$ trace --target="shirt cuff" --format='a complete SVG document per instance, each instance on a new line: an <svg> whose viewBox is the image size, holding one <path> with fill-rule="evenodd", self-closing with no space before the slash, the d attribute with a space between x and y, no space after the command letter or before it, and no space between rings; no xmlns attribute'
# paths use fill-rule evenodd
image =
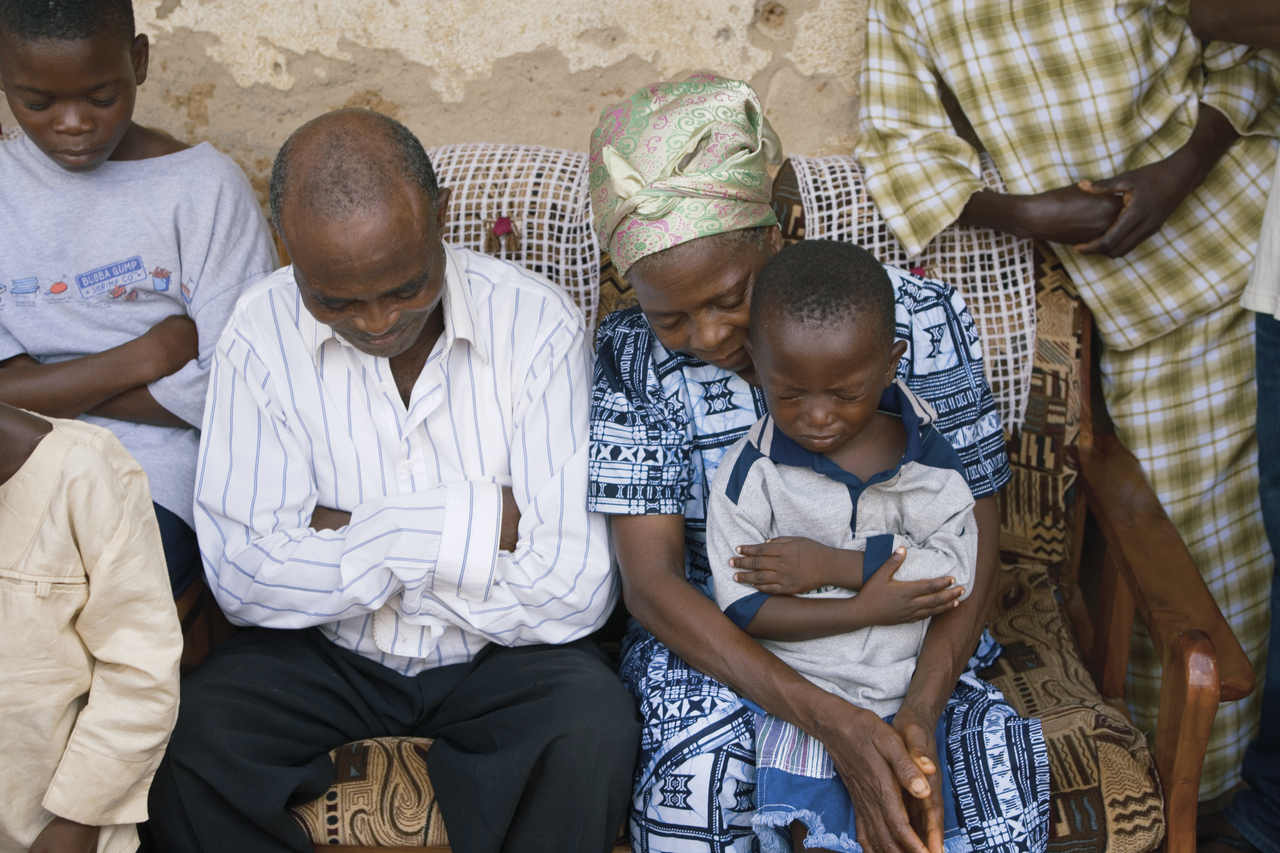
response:
<svg viewBox="0 0 1280 853"><path fill-rule="evenodd" d="M769 594L757 591L733 602L724 611L725 615L741 629L745 631L747 627L755 617L762 606L769 598Z"/></svg>
<svg viewBox="0 0 1280 853"><path fill-rule="evenodd" d="M887 560L891 556L894 546L894 536L890 534L879 534L867 538L863 562L863 570L862 581L863 587Z"/></svg>
<svg viewBox="0 0 1280 853"><path fill-rule="evenodd" d="M503 503L501 485L489 482L466 482L447 485L444 520L439 552L431 588L436 595L453 595L469 601L480 602L487 600L495 576L501 531Z"/></svg>
<svg viewBox="0 0 1280 853"><path fill-rule="evenodd" d="M80 746L72 737L65 750L54 777L46 792L42 806L53 814L78 823L97 826L143 822L147 819L147 798L151 782L164 750L157 750L155 756L144 761L132 761L104 756Z"/></svg>
<svg viewBox="0 0 1280 853"><path fill-rule="evenodd" d="M1219 111L1228 119L1236 132L1242 136L1258 135L1273 136L1279 131L1278 114L1274 106L1276 89L1265 68L1253 63L1245 63L1228 69L1211 71L1208 76L1200 99L1202 103Z"/></svg>

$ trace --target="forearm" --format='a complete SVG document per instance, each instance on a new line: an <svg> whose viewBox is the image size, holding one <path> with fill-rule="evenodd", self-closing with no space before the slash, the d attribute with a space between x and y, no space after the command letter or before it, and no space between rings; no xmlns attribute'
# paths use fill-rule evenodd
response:
<svg viewBox="0 0 1280 853"><path fill-rule="evenodd" d="M996 495L978 499L973 510L979 531L976 568L970 596L949 612L933 618L928 628L915 671L903 704L914 708L924 718L936 721L940 715L975 649L983 630L998 587L1000 518Z"/></svg>
<svg viewBox="0 0 1280 853"><path fill-rule="evenodd" d="M1243 44L1264 48L1280 49L1280 3L1275 0L1191 0L1189 11L1189 20L1192 30L1199 38Z"/></svg>
<svg viewBox="0 0 1280 853"><path fill-rule="evenodd" d="M1189 176L1187 195L1201 184L1239 136L1228 118L1216 109L1202 102L1200 106L1197 123L1188 142L1173 156L1179 158L1185 158Z"/></svg>
<svg viewBox="0 0 1280 853"><path fill-rule="evenodd" d="M785 642L809 640L845 634L870 626L870 622L862 618L857 596L845 598L805 598L787 595L772 595L760 608L753 620L746 626L745 631L751 637Z"/></svg>
<svg viewBox="0 0 1280 853"><path fill-rule="evenodd" d="M74 418L118 395L158 378L152 365L133 341L97 354L43 365L31 356L21 355L0 362L0 401L52 417Z"/></svg>
<svg viewBox="0 0 1280 853"><path fill-rule="evenodd" d="M815 686L737 627L712 602L681 577L675 576L645 584L644 592L628 581L624 570L623 587L629 612L650 632L695 669L712 677L761 706L764 710L817 736L832 704L847 705L842 700Z"/></svg>
<svg viewBox="0 0 1280 853"><path fill-rule="evenodd" d="M89 409L87 413L91 415L142 424L158 426L184 428L199 427L199 424L192 424L168 410L157 402L146 385L141 385L123 392Z"/></svg>
<svg viewBox="0 0 1280 853"><path fill-rule="evenodd" d="M1021 238L1029 238L1034 236L1025 225L1025 217L1022 208L1026 196L1002 193L989 189L983 189L971 195L958 220L962 224L1009 233Z"/></svg>

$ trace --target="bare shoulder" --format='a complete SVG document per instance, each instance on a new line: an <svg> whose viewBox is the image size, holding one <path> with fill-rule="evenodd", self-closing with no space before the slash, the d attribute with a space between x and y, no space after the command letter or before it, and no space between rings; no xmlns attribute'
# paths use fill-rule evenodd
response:
<svg viewBox="0 0 1280 853"><path fill-rule="evenodd" d="M0 403L0 484L7 482L28 460L41 440L52 430L53 426L48 420L20 409Z"/></svg>

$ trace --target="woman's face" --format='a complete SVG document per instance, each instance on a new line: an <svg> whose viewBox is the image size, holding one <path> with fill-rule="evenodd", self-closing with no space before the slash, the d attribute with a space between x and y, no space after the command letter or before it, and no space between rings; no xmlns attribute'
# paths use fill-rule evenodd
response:
<svg viewBox="0 0 1280 853"><path fill-rule="evenodd" d="M756 276L764 265L781 247L780 230L775 226L768 229L763 250L749 241L736 248L726 241L712 237L698 238L630 269L627 276L648 321L662 345L670 351L686 353L723 369L741 373L745 378L753 379L752 360L745 347L748 331L752 287Z"/></svg>

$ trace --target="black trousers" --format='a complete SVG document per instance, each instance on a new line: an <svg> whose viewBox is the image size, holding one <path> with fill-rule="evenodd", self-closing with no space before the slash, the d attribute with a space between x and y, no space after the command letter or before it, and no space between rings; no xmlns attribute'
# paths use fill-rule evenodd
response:
<svg viewBox="0 0 1280 853"><path fill-rule="evenodd" d="M286 809L321 797L335 778L328 751L350 741L396 734L436 738L426 761L453 849L459 853L530 851L600 853L611 848L627 810L640 730L636 705L593 642L511 648L489 645L470 663L431 669L409 678L331 643L318 630L280 631L253 629L222 643L183 685L179 720L149 796L150 831L161 853L311 851L312 847Z"/></svg>

